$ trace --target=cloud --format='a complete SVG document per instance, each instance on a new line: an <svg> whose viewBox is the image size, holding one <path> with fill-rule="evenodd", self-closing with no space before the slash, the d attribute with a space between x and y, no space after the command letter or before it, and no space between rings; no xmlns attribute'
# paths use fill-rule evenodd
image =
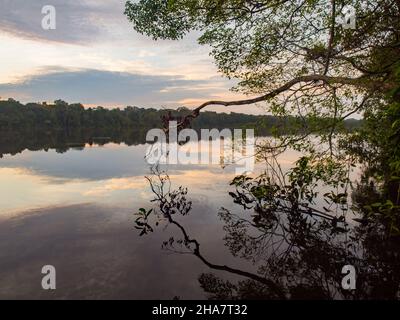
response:
<svg viewBox="0 0 400 320"><path fill-rule="evenodd" d="M227 90L228 84L223 80L188 80L180 76L156 75L150 75L89 69L78 70L52 69L42 69L42 72L15 83L0 84L0 97L12 97L23 102L42 101L53 101L57 99L62 99L69 102L80 102L84 104L110 106L119 106L134 105L148 107L179 106L181 101L187 101L191 99L205 99L213 97L213 95Z"/></svg>
<svg viewBox="0 0 400 320"><path fill-rule="evenodd" d="M23 38L36 39L61 42L74 43L93 41L102 34L107 32L107 25L117 20L126 20L123 14L125 0L83 0L79 1L73 0L37 0L33 1L19 0L0 0L0 30ZM56 30L44 30L41 23L43 18L42 9L46 5L50 5L55 6L57 26Z"/></svg>
<svg viewBox="0 0 400 320"><path fill-rule="evenodd" d="M206 58L207 48L197 44L196 39L199 34L193 32L180 41L163 40L156 42L135 32L123 13L126 0L37 0L33 1L19 0L0 0L0 39L5 45L0 54L0 59L7 62L0 67L0 97L14 97L22 102L41 101L49 101L60 98L69 101L78 101L88 105L119 106L129 104L148 106L174 106L201 100L212 98L221 98L221 93L226 93L232 85L225 80L211 78L218 73L210 58ZM57 30L42 30L41 23L43 18L42 9L46 5L52 5L56 8Z"/></svg>

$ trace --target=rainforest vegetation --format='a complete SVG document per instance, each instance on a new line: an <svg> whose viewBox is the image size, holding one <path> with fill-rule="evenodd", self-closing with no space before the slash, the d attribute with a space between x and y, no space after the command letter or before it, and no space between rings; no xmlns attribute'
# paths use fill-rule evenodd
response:
<svg viewBox="0 0 400 320"><path fill-rule="evenodd" d="M233 89L248 95L246 100L205 101L180 122L185 127L211 105L231 106L261 103L272 115L302 119L302 130L278 132L275 140L258 146L258 159L266 168L258 176L240 175L232 179L229 194L237 206L233 209L222 208L217 213L225 225L225 244L233 256L248 260L258 267L256 272L216 263L207 259L198 240L190 234L179 214L185 216L191 212L190 190L183 187L167 192L170 182L167 172L154 171L154 175L148 177L156 205L151 212L142 207L138 213L137 227L142 235L154 230L150 217L154 216L181 231L181 237L164 242L165 249L192 254L211 269L241 276L242 281L227 281L212 272L199 275L199 283L212 299L264 298L271 299L399 299L400 290L400 2L391 0L368 1L352 0L285 1L211 0L142 0L127 2L125 14L135 30L155 40L166 39L178 41L194 30L199 36L198 43L209 47L211 56L221 74L239 83ZM283 171L275 157L289 149L300 151L302 155L289 171ZM341 283L342 267L352 265L357 273L357 285L349 289ZM362 115L363 123L357 130L343 131L340 125L354 114Z"/></svg>

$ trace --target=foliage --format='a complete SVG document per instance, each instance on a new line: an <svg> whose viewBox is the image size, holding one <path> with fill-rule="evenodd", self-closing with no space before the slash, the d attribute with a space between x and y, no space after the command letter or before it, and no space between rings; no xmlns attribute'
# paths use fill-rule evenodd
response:
<svg viewBox="0 0 400 320"><path fill-rule="evenodd" d="M229 194L244 212L238 213L222 208L219 214L225 224L225 241L232 254L262 264L255 275L206 263L212 268L246 276L250 281L234 285L209 275L200 276L200 283L211 298L243 298L242 292L254 281L262 285L254 287L254 296L268 298L309 298L398 299L399 290L400 156L400 5L398 1L322 0L318 1L176 0L140 0L134 3L128 0L125 13L137 31L156 39L180 39L191 31L200 34L199 43L210 46L212 56L220 72L227 77L238 81L238 86L232 89L248 94L249 98L236 101L208 101L197 107L190 116L183 119L182 127L209 105L231 106L261 103L271 114L296 120L287 130L274 132L279 143L275 146L268 144L259 146L259 159L267 165L267 171L258 177L238 176L231 182L236 189ZM357 291L343 291L338 280L341 266L347 264L356 265L359 274ZM303 155L288 173L271 163L277 154L289 148L300 151ZM356 11L356 29L344 28L338 22L346 5L351 5ZM352 132L342 132L343 120L355 114L363 115L363 127ZM349 178L355 166L363 170L359 180ZM320 187L327 191L319 194Z"/></svg>

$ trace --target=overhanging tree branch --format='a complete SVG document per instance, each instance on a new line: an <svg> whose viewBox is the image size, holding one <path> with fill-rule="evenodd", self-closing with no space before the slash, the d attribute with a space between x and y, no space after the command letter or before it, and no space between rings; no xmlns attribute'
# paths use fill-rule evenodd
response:
<svg viewBox="0 0 400 320"><path fill-rule="evenodd" d="M201 110L211 105L234 106L253 104L269 100L288 90L297 84L304 82L316 82L321 81L326 84L337 84L350 85L358 88L362 88L375 91L375 90L382 89L387 86L382 81L372 80L368 77L364 75L356 78L340 77L335 77L319 74L313 74L311 75L299 76L287 82L283 85L265 94L258 97L248 99L228 101L212 100L205 102L196 108L188 115L184 117L182 121L178 123L178 128L184 128L193 119L199 116Z"/></svg>

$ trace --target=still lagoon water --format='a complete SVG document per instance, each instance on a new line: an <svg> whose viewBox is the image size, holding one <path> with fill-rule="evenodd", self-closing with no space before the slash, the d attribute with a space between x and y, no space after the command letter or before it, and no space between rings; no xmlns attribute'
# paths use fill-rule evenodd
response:
<svg viewBox="0 0 400 320"><path fill-rule="evenodd" d="M162 227L147 236L140 237L134 226L135 213L140 207L150 208L153 195L145 178L151 171L144 157L148 144L130 145L110 143L103 145L88 145L59 153L55 149L35 151L25 150L15 155L4 155L0 161L0 299L172 299L176 297L183 299L207 298L197 281L199 274L211 271L193 255L175 254L162 249L161 244L177 231L170 227ZM232 257L223 243L223 225L217 215L219 207L233 208L234 204L228 194L229 183L235 174L233 167L216 165L176 165L166 168L174 186L183 185L189 189L189 197L193 202L193 211L183 220L193 236L200 240L204 254L216 263L230 264L251 270L255 267L244 261ZM52 265L56 268L57 290L43 290L41 286L41 270L44 265ZM287 152L279 158L282 167L290 167L299 155L293 152ZM217 272L221 276L228 276Z"/></svg>

